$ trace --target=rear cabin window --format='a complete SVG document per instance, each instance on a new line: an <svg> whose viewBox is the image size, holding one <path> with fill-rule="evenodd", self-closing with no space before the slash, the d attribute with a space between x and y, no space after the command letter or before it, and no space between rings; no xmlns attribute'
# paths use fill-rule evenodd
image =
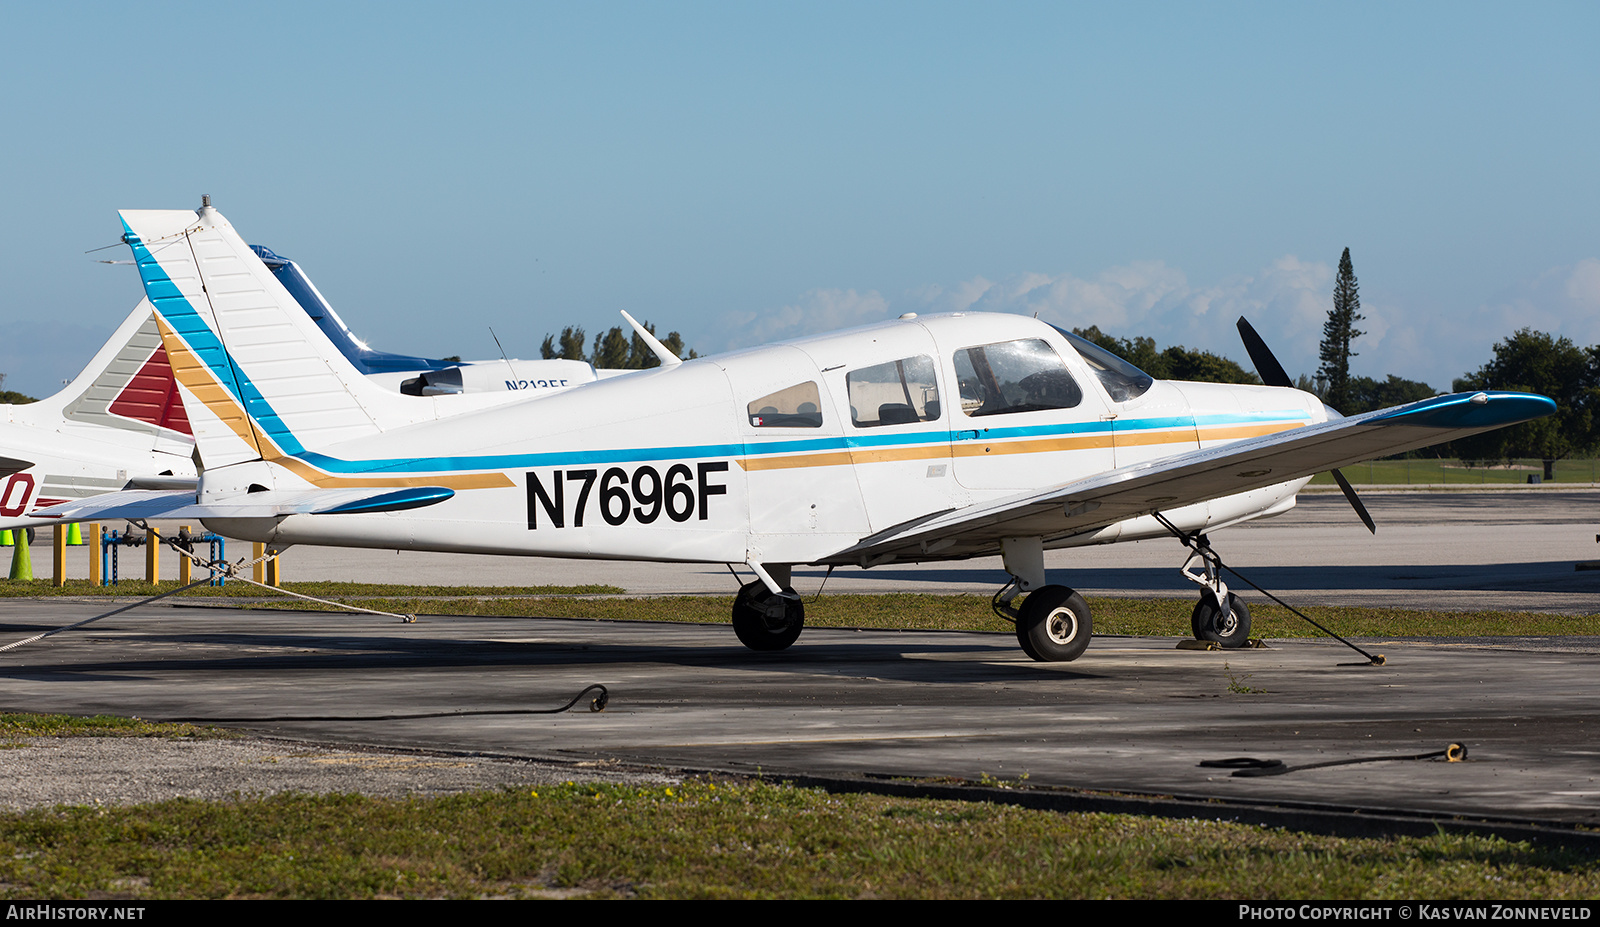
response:
<svg viewBox="0 0 1600 927"><path fill-rule="evenodd" d="M1070 408L1082 403L1082 391L1055 350L1042 339L1027 339L962 349L953 356L960 392L962 410L970 417Z"/></svg>
<svg viewBox="0 0 1600 927"><path fill-rule="evenodd" d="M801 427L814 428L823 426L823 419L820 407L820 393L817 383L808 381L762 397L747 404L748 420L751 426L758 428L781 427Z"/></svg>
<svg viewBox="0 0 1600 927"><path fill-rule="evenodd" d="M853 425L860 427L876 427L938 420L941 410L933 360L925 354L856 370L846 376Z"/></svg>

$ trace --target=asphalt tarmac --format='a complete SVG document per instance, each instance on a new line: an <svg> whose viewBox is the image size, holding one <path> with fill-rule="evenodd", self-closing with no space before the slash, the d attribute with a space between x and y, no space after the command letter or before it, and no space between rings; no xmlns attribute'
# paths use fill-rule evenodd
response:
<svg viewBox="0 0 1600 927"><path fill-rule="evenodd" d="M1032 663L1009 635L809 629L789 652L757 655L740 647L728 626L616 623L548 618L429 618L408 626L373 616L240 611L152 605L0 655L0 708L196 719L255 718L236 727L333 744L373 744L559 761L885 781L946 778L1299 807L1600 825L1600 641L1593 638L1361 641L1388 659L1381 668L1328 641L1274 641L1269 649L1209 653L1178 649L1176 639L1098 637L1081 660L1060 666ZM1372 540L1335 497L1310 497L1283 519L1216 535L1223 557L1291 601L1523 608L1589 613L1600 607L1600 573L1574 568L1595 555L1598 493L1366 496L1381 532ZM1074 560L1065 580L1091 592L1192 595L1174 569L1182 550L1148 543L1055 555ZM954 567L837 572L828 590L991 591L997 576L977 563ZM0 600L0 641L7 642L106 610L104 601ZM728 591L733 581L700 567L631 568L601 563L629 591ZM547 715L458 713L555 708L594 682L611 690L608 710ZM573 582L568 564L514 560L518 573L475 582ZM1198 763L1244 756L1284 762L1288 774L1246 779ZM1453 741L1468 746L1465 762L1403 758L1442 750ZM295 550L290 578L328 567L305 550ZM397 556L366 552L348 555L358 565ZM372 717L430 712L440 716L384 721ZM350 578L388 580L375 565ZM408 567L407 581L440 581Z"/></svg>

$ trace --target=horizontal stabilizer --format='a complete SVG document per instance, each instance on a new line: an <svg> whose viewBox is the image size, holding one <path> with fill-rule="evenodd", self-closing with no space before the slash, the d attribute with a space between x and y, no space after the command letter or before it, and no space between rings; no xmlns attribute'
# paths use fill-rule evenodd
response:
<svg viewBox="0 0 1600 927"><path fill-rule="evenodd" d="M9 475L26 470L33 466L32 462L6 457L0 457L0 477L11 476Z"/></svg>
<svg viewBox="0 0 1600 927"><path fill-rule="evenodd" d="M94 520L203 519L238 519L271 518L302 514L367 514L405 510L431 505L451 498L455 491L441 487L410 487L399 489L375 488L268 491L243 494L219 500L197 501L194 491L174 490L130 490L101 494L86 499L33 510L28 517L43 523L81 522Z"/></svg>
<svg viewBox="0 0 1600 927"><path fill-rule="evenodd" d="M897 559L922 559L932 549L951 559L990 552L1005 537L1042 537L1047 541L1093 531L1121 521L1296 480L1328 470L1542 417L1555 411L1555 403L1546 397L1523 393L1483 392L1447 395L1128 466L1047 489L959 509L880 532L818 563L872 563Z"/></svg>
<svg viewBox="0 0 1600 927"><path fill-rule="evenodd" d="M148 490L185 490L192 494L198 491L198 478L194 477L156 475L158 476L139 476L131 478L123 488L127 489Z"/></svg>

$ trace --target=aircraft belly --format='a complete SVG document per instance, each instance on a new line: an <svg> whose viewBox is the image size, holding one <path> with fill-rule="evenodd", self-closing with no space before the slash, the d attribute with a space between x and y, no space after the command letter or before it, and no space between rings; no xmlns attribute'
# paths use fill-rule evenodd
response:
<svg viewBox="0 0 1600 927"><path fill-rule="evenodd" d="M284 518L269 538L276 543L462 553L538 556L586 559L627 559L661 561L744 562L747 541L744 531L729 528L641 527L619 528L604 524L529 532L525 523L457 518L423 514L423 510L368 515L295 515ZM253 525L238 526L252 532L252 540L262 537Z"/></svg>
<svg viewBox="0 0 1600 927"><path fill-rule="evenodd" d="M1181 507L1162 514L1178 528L1186 532L1213 531L1252 520L1280 515L1294 507L1297 492L1310 479L1302 479L1286 483ZM1048 550L1169 537L1172 533L1153 516L1143 516L1123 521L1102 529L1046 542Z"/></svg>
<svg viewBox="0 0 1600 927"><path fill-rule="evenodd" d="M276 535L279 519L273 518L254 518L246 519L224 518L209 518L200 520L206 530L224 537L247 541L265 543L274 543L278 541Z"/></svg>
<svg viewBox="0 0 1600 927"><path fill-rule="evenodd" d="M836 534L817 533L813 534L764 534L750 537L744 559L769 564L806 564L820 562L830 554L850 545L859 540L859 534Z"/></svg>

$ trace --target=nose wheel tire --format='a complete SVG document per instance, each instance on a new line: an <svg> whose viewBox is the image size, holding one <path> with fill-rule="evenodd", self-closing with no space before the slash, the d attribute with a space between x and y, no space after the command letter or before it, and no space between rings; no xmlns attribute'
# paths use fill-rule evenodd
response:
<svg viewBox="0 0 1600 927"><path fill-rule="evenodd" d="M1020 607L1016 627L1019 644L1032 659L1042 662L1064 662L1074 660L1086 650L1092 635L1092 623L1089 609L1083 597L1070 588L1057 585L1047 585L1029 594Z"/></svg>
<svg viewBox="0 0 1600 927"><path fill-rule="evenodd" d="M1245 602L1233 594L1228 593L1229 613L1227 618L1222 617L1215 598L1206 593L1195 607L1191 617L1193 634L1197 640L1214 642L1227 649L1243 647L1248 642L1251 625L1250 611Z"/></svg>
<svg viewBox="0 0 1600 927"><path fill-rule="evenodd" d="M751 650L763 652L781 651L793 644L803 630L804 614L803 604L798 597L776 596L760 580L743 586L737 595L732 610L732 621L735 632L740 641ZM785 592L793 596L793 590L786 588Z"/></svg>

